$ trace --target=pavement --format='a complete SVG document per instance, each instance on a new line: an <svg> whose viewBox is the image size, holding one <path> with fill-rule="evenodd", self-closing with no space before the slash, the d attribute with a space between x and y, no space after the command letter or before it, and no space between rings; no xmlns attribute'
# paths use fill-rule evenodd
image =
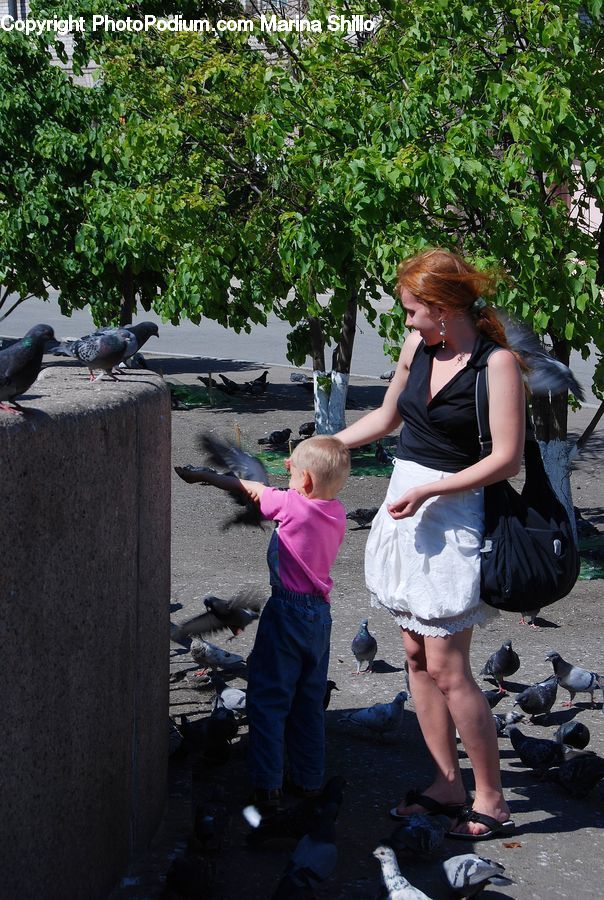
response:
<svg viewBox="0 0 604 900"><path fill-rule="evenodd" d="M402 731L398 738L379 741L340 718L342 712L391 700L404 685L404 655L398 630L388 615L370 608L363 575L363 557L367 531L350 528L334 569L332 653L329 676L337 683L327 715L328 775L342 774L348 782L337 826L339 857L336 869L316 895L335 900L379 897L379 866L370 851L394 828L386 813L411 788L429 784L431 767L411 701L407 704ZM521 766L506 738L499 739L504 787L517 828L515 836L479 844L447 841L440 859L426 861L399 853L400 868L411 882L435 900L450 896L440 877L441 859L473 850L503 864L515 885L485 890L483 897L533 898L537 900L601 898L604 870L601 838L604 815L602 791L576 801L554 783L541 780ZM217 812L226 827L213 857L216 873L213 894L198 881L195 896L234 900L267 900L273 893L294 845L285 841L254 852L245 843L249 828L241 814L249 793L245 761L246 729L242 727L229 759L223 765L211 766L194 755L175 755L171 769L171 798L165 823L151 851L136 861L112 899L160 897L171 860L184 854L191 835L195 807ZM267 587L266 552L269 530L237 528L222 532L221 523L230 516L232 499L208 486L191 486L173 476L172 621L181 621L200 611L205 594L228 595L245 586ZM538 630L519 624L517 615L503 615L474 634L471 664L482 688L492 687L477 675L489 655L510 637L522 663L496 712L512 710L514 692L551 674L551 665L544 657L551 650L588 669L603 671L601 611L602 581L579 581L570 596L541 611ZM272 366L267 395L231 405L228 399L216 408L173 411L173 464L201 463L195 441L201 430L229 438L240 435L243 448L254 451L264 433L289 426L294 431L312 416L312 397L288 380L292 368ZM572 478L575 503L584 518L598 529L604 529L604 490L598 473L604 437L600 427L576 462ZM568 696L562 689L546 723L525 728L532 735L551 737L558 724L573 719L585 723L591 732L590 748L604 754L604 720L601 699L593 710L582 695L569 711L560 704ZM377 506L387 489L387 467L383 476L352 476L340 496L347 508ZM199 374L221 370L215 359L153 358L151 365L171 380L194 384ZM350 646L360 620L366 617L379 645L375 673L357 677ZM192 691L180 683L172 685L170 714L177 722L183 713L193 720L209 715L212 694ZM348 422L378 405L386 387L378 379L351 378ZM260 364L228 362L222 370L241 382L261 374ZM245 657L252 647L255 625L228 644L228 649ZM172 643L169 662L172 673L193 665L188 652ZM571 432L578 438L593 414L592 408L571 414ZM469 791L473 780L461 746L461 762ZM286 475L271 477L276 486L286 486ZM225 647L222 634L212 640ZM169 890L164 896L183 896Z"/></svg>

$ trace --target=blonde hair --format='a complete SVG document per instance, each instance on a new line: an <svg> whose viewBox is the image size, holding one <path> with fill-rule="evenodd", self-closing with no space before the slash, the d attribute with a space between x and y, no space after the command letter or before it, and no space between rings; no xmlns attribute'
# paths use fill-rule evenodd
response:
<svg viewBox="0 0 604 900"><path fill-rule="evenodd" d="M319 486L336 495L346 482L351 469L350 453L347 447L337 438L327 435L318 435L304 440L294 448L291 457L291 462L297 469L309 471L315 478Z"/></svg>
<svg viewBox="0 0 604 900"><path fill-rule="evenodd" d="M396 290L400 298L404 287L427 307L436 307L469 315L478 332L501 347L511 350L523 371L527 371L527 365L520 355L511 349L507 340L504 327L492 305L486 304L486 298L495 294L498 281L508 280L503 272L498 270L480 271L458 255L446 249L434 248L403 260L397 268ZM485 303L476 304L480 297Z"/></svg>

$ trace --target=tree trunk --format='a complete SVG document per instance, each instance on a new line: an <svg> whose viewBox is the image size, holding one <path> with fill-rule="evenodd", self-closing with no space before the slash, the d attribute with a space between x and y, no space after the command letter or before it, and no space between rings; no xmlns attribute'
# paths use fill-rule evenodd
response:
<svg viewBox="0 0 604 900"><path fill-rule="evenodd" d="M311 352L313 363L313 370L324 372L325 368L325 340L320 320L314 317L308 317L310 334Z"/></svg>
<svg viewBox="0 0 604 900"><path fill-rule="evenodd" d="M351 289L341 326L340 337L332 355L332 370L329 374L324 369L324 352L323 356L323 367L318 369L315 362L319 355L315 353L313 338L313 320L311 320L311 341L313 348L315 421L317 434L334 434L346 427L345 412L351 362L355 336L358 301L358 286L356 285Z"/></svg>
<svg viewBox="0 0 604 900"><path fill-rule="evenodd" d="M133 273L131 269L128 265L122 272L121 284L122 294L120 302L119 325L123 326L131 324L133 316L135 303L135 294Z"/></svg>

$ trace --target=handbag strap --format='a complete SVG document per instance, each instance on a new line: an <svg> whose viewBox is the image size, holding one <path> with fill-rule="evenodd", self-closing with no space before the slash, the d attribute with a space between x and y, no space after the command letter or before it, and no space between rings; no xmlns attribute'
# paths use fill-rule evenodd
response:
<svg viewBox="0 0 604 900"><path fill-rule="evenodd" d="M481 458L488 455L492 452L492 439L489 421L489 398L488 375L488 358L498 350L493 350L486 359L484 365L477 369L475 388L475 403L480 445L481 445ZM527 443L537 443L529 407L527 400L525 409L526 419L525 444L525 452Z"/></svg>

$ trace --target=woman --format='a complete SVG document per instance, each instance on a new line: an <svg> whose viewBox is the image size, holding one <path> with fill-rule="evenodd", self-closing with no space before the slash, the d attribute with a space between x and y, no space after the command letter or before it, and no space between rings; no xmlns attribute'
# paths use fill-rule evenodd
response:
<svg viewBox="0 0 604 900"><path fill-rule="evenodd" d="M443 812L455 820L449 833L466 840L486 839L514 828L502 790L497 739L491 710L471 673L469 655L473 625L484 623L493 611L480 600L480 558L484 518L482 487L519 473L523 453L525 396L519 360L507 346L502 326L482 296L494 292L495 276L477 270L452 252L436 249L408 259L399 266L397 292L406 313L406 327L412 330L403 345L396 371L381 406L337 435L350 448L384 437L404 421L397 448L395 466L385 501L374 520L366 549L366 578L373 605L383 606L394 615L402 631L414 704L423 734L436 768L434 781L422 791L412 790L391 813L395 818L414 812ZM493 453L480 460L474 393L477 367L488 365L490 421ZM456 748L456 727L476 776L473 809L463 809L466 799Z"/></svg>

